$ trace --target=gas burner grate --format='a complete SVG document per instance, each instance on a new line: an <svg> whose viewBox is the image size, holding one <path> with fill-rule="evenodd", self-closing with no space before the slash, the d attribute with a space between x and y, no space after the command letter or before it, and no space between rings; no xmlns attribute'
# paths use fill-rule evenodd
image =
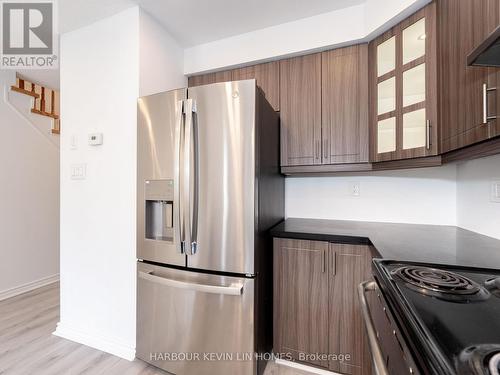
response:
<svg viewBox="0 0 500 375"><path fill-rule="evenodd" d="M451 272L433 268L425 267L406 266L396 269L393 273L403 280L408 287L423 294L454 301L461 302L465 302L474 299L484 299L488 297L489 293L477 283L461 275Z"/></svg>

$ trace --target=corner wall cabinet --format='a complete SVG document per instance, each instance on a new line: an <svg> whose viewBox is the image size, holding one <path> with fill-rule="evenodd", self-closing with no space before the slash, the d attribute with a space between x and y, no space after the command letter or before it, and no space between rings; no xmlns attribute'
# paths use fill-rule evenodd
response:
<svg viewBox="0 0 500 375"><path fill-rule="evenodd" d="M342 374L365 375L371 374L372 369L366 334L357 295L357 285L371 277L371 248L366 245L337 244L319 241L274 238L274 353L290 353L294 361L300 362L328 369ZM334 357L340 354L349 355L348 358ZM318 359L317 353L326 355Z"/></svg>
<svg viewBox="0 0 500 375"><path fill-rule="evenodd" d="M323 164L364 163L369 161L368 101L368 44L362 44L329 51L322 53L322 138Z"/></svg>

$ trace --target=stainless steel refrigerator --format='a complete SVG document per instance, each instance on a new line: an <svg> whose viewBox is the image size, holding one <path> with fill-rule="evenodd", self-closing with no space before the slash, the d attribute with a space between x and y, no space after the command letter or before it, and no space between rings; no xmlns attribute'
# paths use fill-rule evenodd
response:
<svg viewBox="0 0 500 375"><path fill-rule="evenodd" d="M284 180L279 169L279 120L253 79L181 89L140 98L138 102L137 235L138 276L137 283L137 357L176 375L209 374L254 374L263 372L267 353L272 350L272 243L267 231L284 218Z"/></svg>

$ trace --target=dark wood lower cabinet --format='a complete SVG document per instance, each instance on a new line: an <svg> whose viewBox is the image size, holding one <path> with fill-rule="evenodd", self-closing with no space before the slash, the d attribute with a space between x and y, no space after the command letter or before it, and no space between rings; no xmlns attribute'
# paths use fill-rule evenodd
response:
<svg viewBox="0 0 500 375"><path fill-rule="evenodd" d="M357 289L359 284L371 278L371 252L369 246L342 244L331 244L329 246L330 267L329 288L329 329L328 333L329 341L329 352L335 354L349 355L349 360L329 360L329 369L338 373L360 375L371 374L371 360L363 318L359 303Z"/></svg>
<svg viewBox="0 0 500 375"><path fill-rule="evenodd" d="M329 369L338 373L360 375L371 374L371 360L364 326L357 296L357 285L371 277L371 251L370 246L341 244L332 244L327 242L276 238L274 244L274 353L284 355L290 355L293 360Z"/></svg>
<svg viewBox="0 0 500 375"><path fill-rule="evenodd" d="M304 360L303 355L314 353L328 353L328 338L326 334L328 327L328 273L326 267L326 260L329 243L312 241L284 239L274 239L274 353L290 354L294 360L305 362L324 367L328 366L328 361Z"/></svg>

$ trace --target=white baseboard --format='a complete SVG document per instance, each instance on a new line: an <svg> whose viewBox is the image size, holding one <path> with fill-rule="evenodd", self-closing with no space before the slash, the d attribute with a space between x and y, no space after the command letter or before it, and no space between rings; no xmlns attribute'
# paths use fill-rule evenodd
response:
<svg viewBox="0 0 500 375"><path fill-rule="evenodd" d="M9 289L4 291L0 291L0 301L22 294L33 290L59 281L59 274L49 276L41 279L30 282L20 286Z"/></svg>
<svg viewBox="0 0 500 375"><path fill-rule="evenodd" d="M289 367L308 372L313 374L324 375L341 375L339 374L331 371L325 370L310 366L290 361L279 359L274 360L277 364Z"/></svg>
<svg viewBox="0 0 500 375"><path fill-rule="evenodd" d="M85 345L111 354L124 359L131 361L135 359L135 349L121 343L119 343L115 340L111 338L101 336L97 334L90 334L77 329L72 328L62 324L59 322L54 333L53 334L60 337Z"/></svg>

